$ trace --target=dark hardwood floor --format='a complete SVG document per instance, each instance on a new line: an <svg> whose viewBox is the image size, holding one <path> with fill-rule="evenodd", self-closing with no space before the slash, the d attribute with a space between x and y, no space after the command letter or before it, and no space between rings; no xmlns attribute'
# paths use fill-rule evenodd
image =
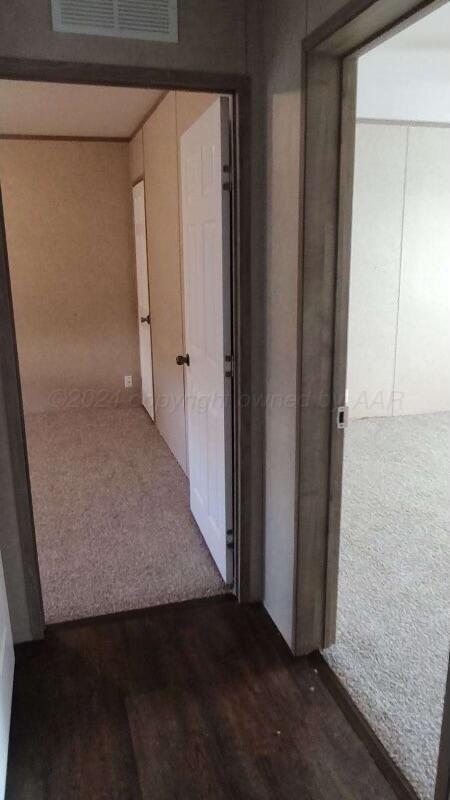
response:
<svg viewBox="0 0 450 800"><path fill-rule="evenodd" d="M12 800L265 800L394 800L395 796L309 661L293 659L261 606L242 606L226 598L158 608L144 613L50 628L44 642L18 646L6 798Z"/></svg>

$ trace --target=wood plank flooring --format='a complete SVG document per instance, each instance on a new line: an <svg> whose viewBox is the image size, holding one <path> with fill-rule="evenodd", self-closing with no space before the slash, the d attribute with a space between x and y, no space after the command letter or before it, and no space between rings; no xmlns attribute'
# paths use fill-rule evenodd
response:
<svg viewBox="0 0 450 800"><path fill-rule="evenodd" d="M146 612L51 628L43 642L18 646L6 800L263 800L394 800L394 794L307 659L294 661L261 606L240 606L228 596L216 599L156 608Z"/></svg>

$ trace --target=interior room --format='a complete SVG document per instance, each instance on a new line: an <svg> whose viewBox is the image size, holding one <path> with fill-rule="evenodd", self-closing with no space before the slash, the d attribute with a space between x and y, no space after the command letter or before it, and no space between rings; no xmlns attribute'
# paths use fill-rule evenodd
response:
<svg viewBox="0 0 450 800"><path fill-rule="evenodd" d="M0 800L294 800L432 800L440 720L442 729L434 800L450 800L450 675L442 714L448 639L446 476L448 469L448 288L448 150L448 16L418 39L412 29L448 0L5 0L0 3L0 180L4 197L0 209ZM413 36L408 46L393 43L399 32ZM356 117L356 182L353 190Z"/></svg>
<svg viewBox="0 0 450 800"><path fill-rule="evenodd" d="M189 470L188 418L183 360L187 342L185 295L186 260L183 256L182 204L182 137L206 113L222 102L217 94L4 80L0 82L0 172L39 566L46 624L54 623L220 594L230 587L229 575L222 576L191 510ZM195 298L197 319L203 319L205 303ZM209 302L215 302L214 286L209 285ZM195 294L196 284L190 279L188 288Z"/></svg>
<svg viewBox="0 0 450 800"><path fill-rule="evenodd" d="M345 433L337 642L325 656L403 773L422 799L432 800L434 793L448 660L450 614L448 582L450 571L449 513L450 509L450 234L450 5L445 5L361 57L358 64L357 110L349 310L347 382L348 423Z"/></svg>

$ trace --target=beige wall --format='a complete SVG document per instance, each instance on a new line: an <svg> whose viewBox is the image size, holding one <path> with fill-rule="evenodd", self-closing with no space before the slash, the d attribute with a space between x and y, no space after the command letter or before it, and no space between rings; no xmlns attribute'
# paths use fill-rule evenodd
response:
<svg viewBox="0 0 450 800"><path fill-rule="evenodd" d="M143 132L141 128L131 140L129 144L129 167L131 184L133 185L143 178L144 172L143 149Z"/></svg>
<svg viewBox="0 0 450 800"><path fill-rule="evenodd" d="M213 93L177 91L175 92L176 100L177 134L178 138L200 117L215 100L218 95Z"/></svg>
<svg viewBox="0 0 450 800"><path fill-rule="evenodd" d="M131 196L129 185L127 144L67 141L3 140L0 144L0 168L24 405L25 413L55 410L68 404L82 404L127 402L133 390L124 390L124 375L132 375L135 391L139 382L137 337L135 274L132 237Z"/></svg>
<svg viewBox="0 0 450 800"><path fill-rule="evenodd" d="M184 407L184 371L175 362L176 355L184 352L183 287L179 152L179 138L210 105L218 95L205 93L169 92L143 126L143 169L145 181L150 304L155 402L155 421L158 429L185 472L188 472L186 430ZM140 169L142 174L140 138L138 134L130 144L130 174L132 182L138 178Z"/></svg>
<svg viewBox="0 0 450 800"><path fill-rule="evenodd" d="M150 305L155 403L155 422L160 432L183 469L187 470L183 368L176 365L175 358L183 349L180 262L177 141L176 136L176 111L175 92L170 92L145 124L143 129L146 212Z"/></svg>

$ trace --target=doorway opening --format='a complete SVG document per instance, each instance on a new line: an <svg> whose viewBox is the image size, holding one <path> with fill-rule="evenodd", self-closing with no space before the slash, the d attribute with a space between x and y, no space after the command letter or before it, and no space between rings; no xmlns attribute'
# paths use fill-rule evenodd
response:
<svg viewBox="0 0 450 800"><path fill-rule="evenodd" d="M395 761L422 799L431 800L434 796L450 640L450 608L448 586L450 570L450 368L450 242L448 220L450 213L450 108L447 97L450 60L450 5L445 5L367 52L358 61L346 381L347 403L343 466L340 563L336 644L324 654Z"/></svg>
<svg viewBox="0 0 450 800"><path fill-rule="evenodd" d="M299 336L300 393L304 399L298 411L299 458L297 580L294 627L296 654L316 652L313 659L343 708L399 796L448 798L448 713L442 726L444 696L448 701L450 686L445 687L448 650L447 589L442 594L442 561L449 563L448 528L442 530L449 490L442 483L441 436L447 435L446 405L434 410L425 404L417 412L403 404L403 413L394 413L393 392L397 378L408 381L408 404L416 393L421 401L438 383L448 387L447 357L441 365L438 356L448 341L448 287L432 299L435 286L448 286L446 223L431 231L448 199L447 169L429 165L429 174L420 173L421 157L409 173L409 152L404 152L402 181L397 185L397 213L386 214L383 235L376 231L375 209L384 214L383 194L403 162L398 157L364 175L358 157L363 140L373 133L368 160L379 157L377 138L390 126L417 143L422 135L446 138L448 124L429 125L431 119L397 119L357 120L358 63L402 33L414 36L414 27L448 11L448 2L407 0L400 5L380 0L355 7L351 3L305 41L305 113L302 278L302 303ZM366 306L376 299L394 228L398 237L397 260L402 268L394 271L394 330L386 414L376 419L349 421L347 364L355 382L355 362L371 381L380 358L355 359L347 345L381 347L386 337L388 304L383 305L381 320ZM345 439L360 423L372 432L383 425L402 428L395 441L389 434L373 465L368 454L372 440L360 442L360 462L351 461L353 483L346 486ZM438 23L419 49L414 74L436 80L436 62L449 55L442 43L449 27ZM402 87L409 102L424 90L428 104L448 93L412 80L409 71ZM358 227L357 199L359 193L366 194L365 232L353 247L352 210ZM400 73L391 65L388 79L375 81L371 101L382 101ZM370 271L370 279L353 280L352 269L356 256ZM417 415L428 417L416 436L405 431ZM440 416L443 428L426 442L426 428ZM380 392L361 398L366 405L383 405ZM423 52L438 38L439 59ZM348 623L343 649L339 654L339 631ZM373 324L380 324L383 336L368 337ZM326 656L336 669L335 674L319 652L335 646ZM422 567L427 576L424 587L415 585ZM351 572L357 573L357 584L342 586ZM363 660L372 670L354 677ZM405 360L409 337L418 344ZM406 676L401 703L397 703L402 674ZM360 290L352 321L352 294ZM425 157L438 158L443 142ZM416 274L406 291L401 291L412 270ZM428 205L437 204L435 220L430 219ZM384 612L389 623L385 631L378 624ZM429 333L435 341L428 357L426 350ZM407 233L417 238L412 246L403 241ZM397 539L398 551L388 555L389 547ZM391 537L380 529L388 519ZM417 370L404 370L418 357ZM430 661L421 675L421 657ZM370 494L371 484L378 482L378 492ZM338 605L338 584L345 603ZM372 502L370 515L366 507L369 494ZM411 607L402 615L402 602ZM417 638L414 633L414 613L417 620ZM347 545L353 536L353 554ZM427 673L430 686L421 682ZM405 46L401 59L412 49ZM365 596L373 592L374 604ZM354 336L357 320L361 330Z"/></svg>
<svg viewBox="0 0 450 800"><path fill-rule="evenodd" d="M235 329L232 311L235 227L232 181L235 174L233 102L229 94L97 85L1 80L2 122L0 132L0 176L37 548L46 624L235 591L235 478L233 468L233 378Z"/></svg>

